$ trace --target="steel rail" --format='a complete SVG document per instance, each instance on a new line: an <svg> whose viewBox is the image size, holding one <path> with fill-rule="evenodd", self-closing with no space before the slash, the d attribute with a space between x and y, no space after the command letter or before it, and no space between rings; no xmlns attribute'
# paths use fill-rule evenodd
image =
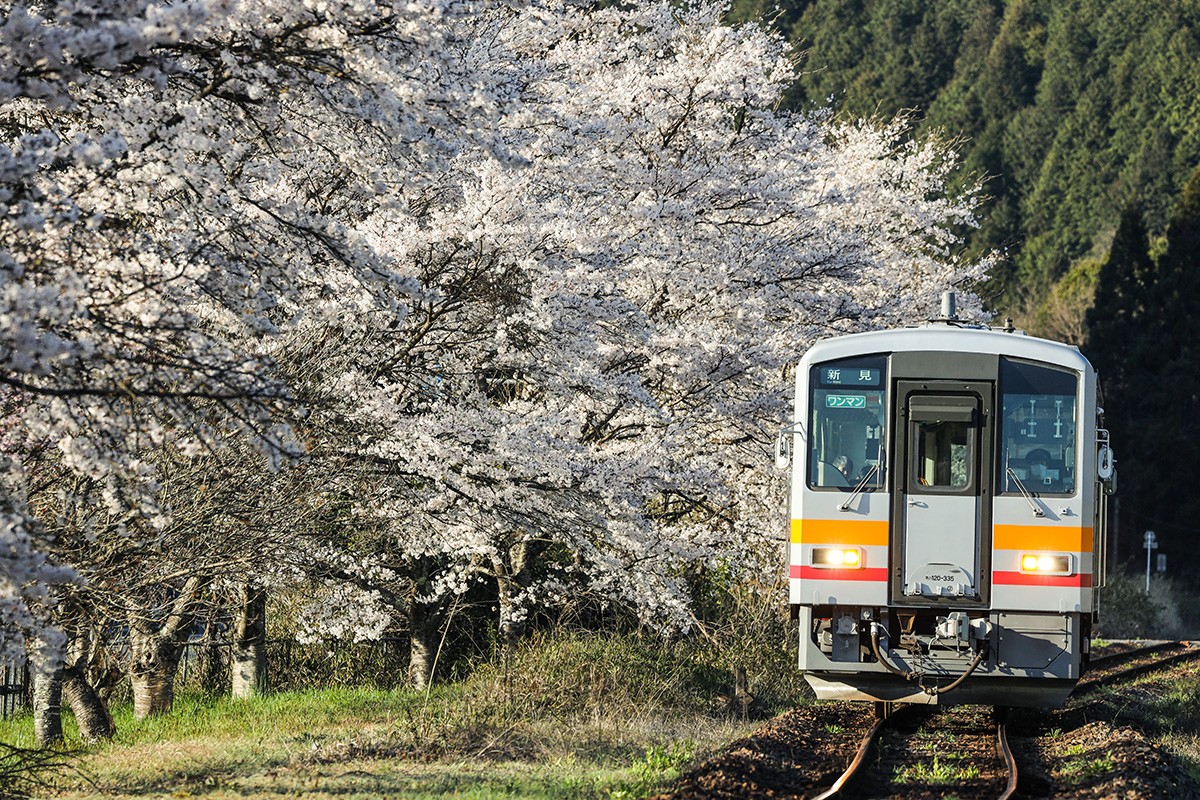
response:
<svg viewBox="0 0 1200 800"><path fill-rule="evenodd" d="M1088 679L1081 680L1071 693L1071 697L1078 697L1102 687L1118 681L1136 677L1165 668L1184 661L1200 658L1200 649L1190 643L1180 645L1184 648L1178 653L1159 659Z"/></svg>
<svg viewBox="0 0 1200 800"><path fill-rule="evenodd" d="M997 736L997 745L998 753L1005 762L1008 772L1006 788L1000 796L999 800L1008 800L1016 793L1018 780L1018 771L1015 757L1008 742L1006 721L998 718L996 722Z"/></svg>
<svg viewBox="0 0 1200 800"><path fill-rule="evenodd" d="M837 780L824 792L816 796L811 800L828 800L838 795L847 782L857 775L858 771L865 762L867 754L877 738L884 725L891 717L879 717L872 726L862 740L851 763Z"/></svg>
<svg viewBox="0 0 1200 800"><path fill-rule="evenodd" d="M1164 651L1177 649L1188 646L1178 641L1162 641L1144 645L1122 652L1099 656L1089 660L1088 669L1102 669L1111 664L1117 664L1144 656Z"/></svg>

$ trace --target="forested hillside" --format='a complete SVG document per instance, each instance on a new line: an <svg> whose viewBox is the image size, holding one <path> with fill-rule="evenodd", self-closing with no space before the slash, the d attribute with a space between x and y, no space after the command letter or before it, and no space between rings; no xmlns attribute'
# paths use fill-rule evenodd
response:
<svg viewBox="0 0 1200 800"><path fill-rule="evenodd" d="M1200 158L1200 3L1159 0L940 0L930 3L919 0L782 0L778 9L762 0L736 0L733 13L738 19L767 15L805 55L800 78L787 99L796 108L834 107L853 115L890 115L910 109L922 130L940 129L963 140L964 176L986 174L989 200L981 227L969 238L974 251L995 250L1006 256L987 293L1002 311L1014 310L1022 296L1036 302L1079 258L1104 256L1123 207L1137 201L1151 238L1164 233L1174 199Z"/></svg>

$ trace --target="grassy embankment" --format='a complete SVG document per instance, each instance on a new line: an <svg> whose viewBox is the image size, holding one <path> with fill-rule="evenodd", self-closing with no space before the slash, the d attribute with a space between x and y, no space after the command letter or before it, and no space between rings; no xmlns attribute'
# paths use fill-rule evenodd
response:
<svg viewBox="0 0 1200 800"><path fill-rule="evenodd" d="M675 777L684 765L720 747L757 723L742 723L721 694L729 675L717 666L629 640L583 638L545 642L523 649L505 666L484 666L465 682L426 693L356 689L278 693L246 702L188 694L179 699L172 714L150 720L134 721L127 706L114 709L118 732L114 741L84 748L67 714L67 747L78 748L77 771L56 777L54 788L38 791L37 797L106 797L305 798L440 797L639 798ZM0 741L27 747L34 742L29 717L0 723Z"/></svg>

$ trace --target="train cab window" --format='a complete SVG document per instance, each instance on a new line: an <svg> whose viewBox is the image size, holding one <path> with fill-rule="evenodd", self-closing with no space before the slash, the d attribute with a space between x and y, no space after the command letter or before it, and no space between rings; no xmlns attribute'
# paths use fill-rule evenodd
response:
<svg viewBox="0 0 1200 800"><path fill-rule="evenodd" d="M998 490L1002 493L1018 494L1022 488L1031 493L1068 495L1074 493L1077 485L1076 474L1078 376L1073 372L1002 358L1000 372L1001 411L1002 421L998 451Z"/></svg>
<svg viewBox="0 0 1200 800"><path fill-rule="evenodd" d="M808 483L811 488L846 489L862 484L865 491L883 486L883 471L886 358L877 356L824 363L813 367L810 377L810 399Z"/></svg>

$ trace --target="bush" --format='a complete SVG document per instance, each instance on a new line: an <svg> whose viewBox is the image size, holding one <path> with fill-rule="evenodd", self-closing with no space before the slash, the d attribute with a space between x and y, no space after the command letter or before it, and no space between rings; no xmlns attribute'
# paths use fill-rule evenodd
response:
<svg viewBox="0 0 1200 800"><path fill-rule="evenodd" d="M1144 577L1122 572L1108 578L1106 585L1100 589L1099 621L1095 631L1097 636L1115 639L1127 638L1168 639L1189 638L1195 631L1196 613L1200 604L1196 596L1172 579L1160 576L1152 576L1149 595L1145 591Z"/></svg>
<svg viewBox="0 0 1200 800"><path fill-rule="evenodd" d="M772 715L795 705L801 698L803 681L797 673L793 654L784 649L782 640L759 635L752 649L734 650L700 637L668 642L648 633L559 632L535 632L509 653L478 667L463 685L464 701L478 708L491 707L509 718L580 716L599 718L694 715L727 716L741 711L735 700L736 667L743 666L754 703L750 711L756 716Z"/></svg>

